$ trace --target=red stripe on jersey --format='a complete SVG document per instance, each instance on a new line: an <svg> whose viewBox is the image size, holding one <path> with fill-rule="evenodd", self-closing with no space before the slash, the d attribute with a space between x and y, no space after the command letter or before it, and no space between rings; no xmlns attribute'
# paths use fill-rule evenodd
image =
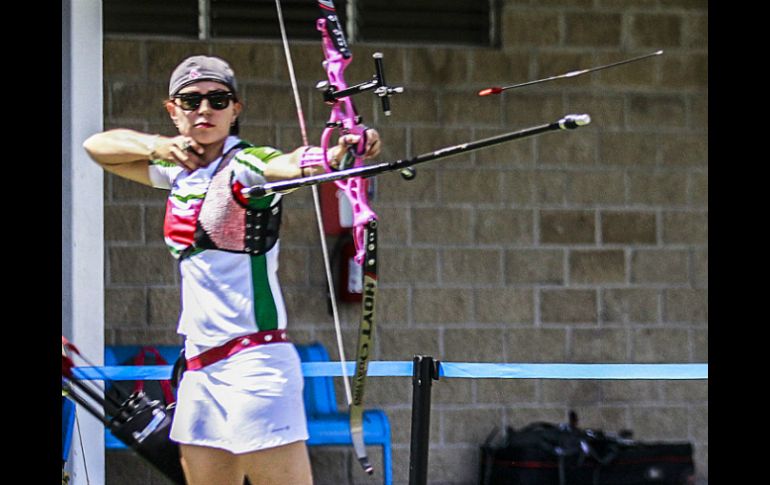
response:
<svg viewBox="0 0 770 485"><path fill-rule="evenodd" d="M197 200L192 203L189 209L183 211L175 207L170 198L167 202L164 224L164 235L171 240L184 245L189 246L193 244L195 231L198 218L202 205L202 200Z"/></svg>

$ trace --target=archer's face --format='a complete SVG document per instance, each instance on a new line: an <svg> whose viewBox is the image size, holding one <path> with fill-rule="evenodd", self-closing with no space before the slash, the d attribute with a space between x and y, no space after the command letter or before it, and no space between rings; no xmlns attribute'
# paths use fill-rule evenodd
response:
<svg viewBox="0 0 770 485"><path fill-rule="evenodd" d="M185 87L178 92L173 99L166 104L167 110L182 135L190 136L201 144L205 145L219 142L225 139L242 108L241 104L235 100L234 94L226 85L212 81L202 81Z"/></svg>

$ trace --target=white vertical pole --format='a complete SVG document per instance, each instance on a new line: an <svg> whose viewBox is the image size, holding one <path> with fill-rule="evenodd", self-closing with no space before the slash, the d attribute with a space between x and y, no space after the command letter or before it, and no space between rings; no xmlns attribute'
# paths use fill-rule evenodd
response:
<svg viewBox="0 0 770 485"><path fill-rule="evenodd" d="M198 38L205 41L210 39L211 32L210 19L210 0L198 0Z"/></svg>
<svg viewBox="0 0 770 485"><path fill-rule="evenodd" d="M358 41L358 15L357 0L348 0L346 7L346 13L347 19L346 24L347 36L348 43L354 43Z"/></svg>
<svg viewBox="0 0 770 485"><path fill-rule="evenodd" d="M65 0L62 4L62 277L62 334L76 344L81 352L97 365L103 365L104 323L103 171L85 154L81 144L87 137L103 129L102 48L102 0ZM103 485L105 481L104 472L104 425L79 407L68 462L71 485Z"/></svg>

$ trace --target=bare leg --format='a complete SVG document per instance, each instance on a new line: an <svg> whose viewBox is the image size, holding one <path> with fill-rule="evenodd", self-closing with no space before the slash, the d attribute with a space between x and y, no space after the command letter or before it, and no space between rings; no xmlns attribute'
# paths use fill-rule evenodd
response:
<svg viewBox="0 0 770 485"><path fill-rule="evenodd" d="M180 444L181 461L185 476L188 485L243 485L244 479L243 473L238 456L224 450L209 447Z"/></svg>
<svg viewBox="0 0 770 485"><path fill-rule="evenodd" d="M307 448L304 441L294 443L274 448L238 455L242 460L241 464L247 475L252 485L313 485L312 472Z"/></svg>

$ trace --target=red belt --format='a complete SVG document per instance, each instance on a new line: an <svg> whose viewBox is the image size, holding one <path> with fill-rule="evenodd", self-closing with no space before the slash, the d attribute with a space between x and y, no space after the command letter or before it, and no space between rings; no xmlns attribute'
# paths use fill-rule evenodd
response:
<svg viewBox="0 0 770 485"><path fill-rule="evenodd" d="M194 357L187 359L187 368L190 370L198 370L206 366L224 359L244 349L260 345L286 342L290 342L284 329L258 332L253 334L242 336L227 342L221 346L210 349Z"/></svg>

